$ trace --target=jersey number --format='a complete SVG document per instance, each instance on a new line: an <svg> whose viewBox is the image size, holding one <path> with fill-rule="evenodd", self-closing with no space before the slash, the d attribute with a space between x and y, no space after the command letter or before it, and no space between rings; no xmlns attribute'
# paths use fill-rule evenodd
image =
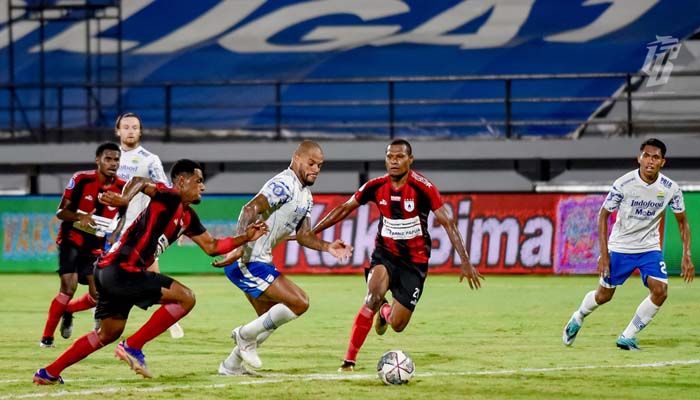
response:
<svg viewBox="0 0 700 400"><path fill-rule="evenodd" d="M662 262L659 262L661 268L660 268L662 273L667 274L666 265L664 261L660 261Z"/></svg>

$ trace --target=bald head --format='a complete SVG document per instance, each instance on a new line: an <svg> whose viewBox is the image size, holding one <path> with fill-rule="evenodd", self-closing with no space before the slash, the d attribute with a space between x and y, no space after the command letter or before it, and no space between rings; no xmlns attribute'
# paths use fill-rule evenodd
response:
<svg viewBox="0 0 700 400"><path fill-rule="evenodd" d="M304 140L299 144L294 153L294 156L302 156L310 154L312 152L318 152L323 153L321 148L319 144L314 141L310 140Z"/></svg>
<svg viewBox="0 0 700 400"><path fill-rule="evenodd" d="M293 155L290 167L295 173L304 186L312 186L320 172L324 159L323 153L319 144L310 140L305 140L299 144Z"/></svg>

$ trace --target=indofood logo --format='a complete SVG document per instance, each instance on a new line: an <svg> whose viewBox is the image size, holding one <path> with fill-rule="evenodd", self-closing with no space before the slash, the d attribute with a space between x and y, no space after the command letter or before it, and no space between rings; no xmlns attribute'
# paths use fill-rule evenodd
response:
<svg viewBox="0 0 700 400"><path fill-rule="evenodd" d="M667 83L674 67L673 61L678 57L682 45L677 38L670 36L656 36L656 40L647 44L647 53L644 64L641 71L649 77L645 86L650 87L663 85Z"/></svg>

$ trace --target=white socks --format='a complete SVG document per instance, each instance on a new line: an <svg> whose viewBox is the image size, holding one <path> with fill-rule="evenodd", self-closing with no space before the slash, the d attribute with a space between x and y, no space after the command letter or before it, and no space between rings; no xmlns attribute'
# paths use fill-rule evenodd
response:
<svg viewBox="0 0 700 400"><path fill-rule="evenodd" d="M249 338L249 339L256 338L262 333L266 331L272 331L276 329L280 326L298 317L286 305L279 303L271 307L267 312L240 328L240 334L244 339Z"/></svg>
<svg viewBox="0 0 700 400"><path fill-rule="evenodd" d="M258 346L263 342L280 326L299 317L283 304L278 303L270 308L267 312L242 327L238 333L245 338L256 337L256 341ZM240 368L242 361L237 345L224 362L225 366L230 369Z"/></svg>
<svg viewBox="0 0 700 400"><path fill-rule="evenodd" d="M650 296L647 296L639 305L634 316L627 327L621 335L625 338L634 338L636 334L649 324L658 311L660 307L655 305L651 300Z"/></svg>
<svg viewBox="0 0 700 400"><path fill-rule="evenodd" d="M242 359L238 347L236 345L224 362L225 367L232 370L240 369L242 365ZM274 332L272 331L265 331L258 336L256 341L258 347Z"/></svg>
<svg viewBox="0 0 700 400"><path fill-rule="evenodd" d="M578 323L580 324L584 318L595 310L599 305L595 300L595 295L596 291L594 290L589 292L585 295L579 308L574 314L574 318L576 318Z"/></svg>

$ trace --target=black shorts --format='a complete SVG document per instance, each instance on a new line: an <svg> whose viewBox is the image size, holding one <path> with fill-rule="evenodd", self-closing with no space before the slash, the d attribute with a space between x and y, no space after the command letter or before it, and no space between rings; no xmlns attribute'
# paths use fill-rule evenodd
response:
<svg viewBox="0 0 700 400"><path fill-rule="evenodd" d="M161 288L169 288L174 280L166 275L147 271L135 272L129 272L116 265L111 265L104 268L95 268L95 281L97 290L99 294L95 314L95 319L101 319L112 317L119 319L127 319L131 308L135 305L145 310L150 306L159 303L162 295Z"/></svg>
<svg viewBox="0 0 700 400"><path fill-rule="evenodd" d="M365 270L365 279L367 280L370 270L377 265L384 265L389 275L389 288L394 299L413 312L422 294L425 280L427 276L428 264L418 264L404 260L397 256L375 249L371 258L370 267Z"/></svg>
<svg viewBox="0 0 700 400"><path fill-rule="evenodd" d="M71 244L61 244L59 247L59 267L57 271L59 275L62 275L70 273L78 273L78 282L81 284L87 284L87 275L93 275L94 266L97 256L88 251L81 250L77 247Z"/></svg>

